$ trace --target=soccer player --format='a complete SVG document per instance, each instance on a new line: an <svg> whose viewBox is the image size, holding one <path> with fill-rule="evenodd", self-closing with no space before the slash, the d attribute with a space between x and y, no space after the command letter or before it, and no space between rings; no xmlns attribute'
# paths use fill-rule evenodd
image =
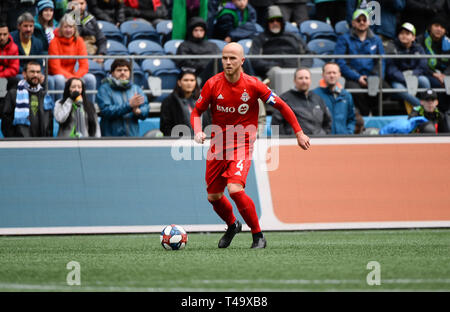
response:
<svg viewBox="0 0 450 312"><path fill-rule="evenodd" d="M206 135L202 129L200 116L210 106L214 126L211 135L212 139L207 158L206 167L206 179L208 199L216 213L228 226L227 230L219 242L218 248L227 248L236 234L242 230L242 224L235 217L231 203L224 194L225 186L236 205L239 212L251 230L253 239L252 248L266 248L266 241L260 227L258 218L253 200L244 191L246 180L250 167L254 141L256 140L259 108L258 98L278 109L293 128L297 138L298 145L306 151L310 146L309 137L304 134L293 112L285 102L271 91L268 87L257 79L244 73L242 67L245 60L243 48L238 44L233 42L228 44L223 48L222 55L223 72L212 77L206 82L191 114L191 123L194 130L194 140L201 144L205 141Z"/></svg>

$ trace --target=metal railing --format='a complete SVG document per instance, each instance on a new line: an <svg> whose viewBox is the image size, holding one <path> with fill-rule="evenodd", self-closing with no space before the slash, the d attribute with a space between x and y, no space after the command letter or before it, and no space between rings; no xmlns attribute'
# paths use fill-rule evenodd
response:
<svg viewBox="0 0 450 312"><path fill-rule="evenodd" d="M407 88L402 89L390 88L383 88L382 66L382 62L387 59L416 59L445 58L450 59L450 54L430 55L426 54L414 55L396 55L392 54L376 55L322 55L316 54L294 55L275 54L269 55L252 55L246 54L245 59L275 59L279 58L288 59L296 59L299 67L303 59L329 59L330 61L338 59L366 59L370 58L378 60L378 69L379 85L377 90L379 115L382 116L383 110L383 94L388 94L408 92ZM133 55L89 55L85 56L73 55L40 55L18 56L2 55L2 59L34 59L44 59L44 64L48 64L48 59L125 59L133 61L137 60L154 59L215 59L214 73L218 73L218 61L223 57L219 54L215 55ZM49 94L61 94L63 90L48 90L48 66L44 66L44 72L46 83L45 87ZM350 93L369 93L368 89L345 89ZM433 88L438 93L444 92L449 93L446 88ZM144 94L150 94L153 92L149 89L144 89ZM174 90L163 89L161 93L169 93ZM97 89L92 91L87 91L88 94L97 93ZM133 82L134 76L132 67L131 79ZM426 91L422 88L418 88L417 92Z"/></svg>

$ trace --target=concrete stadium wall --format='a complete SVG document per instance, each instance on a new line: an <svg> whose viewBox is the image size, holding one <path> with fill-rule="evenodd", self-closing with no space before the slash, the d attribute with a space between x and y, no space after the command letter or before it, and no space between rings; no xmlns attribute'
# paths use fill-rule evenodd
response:
<svg viewBox="0 0 450 312"><path fill-rule="evenodd" d="M44 141L0 140L0 235L33 234L110 233L137 233L160 232L164 225L173 223L183 225L188 232L201 231L223 231L225 226L207 202L204 179L206 146L201 147L188 140L153 140L139 139L117 140L53 140ZM246 191L254 200L263 230L348 229L359 228L450 227L450 136L434 137L346 138L312 139L313 147L308 151L302 151L293 139L270 140L258 139L253 165L248 177Z"/></svg>

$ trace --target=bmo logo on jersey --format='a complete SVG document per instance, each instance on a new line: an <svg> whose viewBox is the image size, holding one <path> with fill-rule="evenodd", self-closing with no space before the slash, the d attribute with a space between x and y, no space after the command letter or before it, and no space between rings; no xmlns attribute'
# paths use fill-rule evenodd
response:
<svg viewBox="0 0 450 312"><path fill-rule="evenodd" d="M227 113L234 113L236 112L236 108L234 107L224 107L220 105L216 105L216 107L217 111ZM242 115L247 113L249 109L249 105L244 103L237 108L237 112Z"/></svg>

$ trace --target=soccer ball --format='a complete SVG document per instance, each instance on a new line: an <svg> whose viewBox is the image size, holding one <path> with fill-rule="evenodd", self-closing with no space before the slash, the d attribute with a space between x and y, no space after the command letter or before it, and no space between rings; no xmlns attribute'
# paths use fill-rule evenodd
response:
<svg viewBox="0 0 450 312"><path fill-rule="evenodd" d="M188 241L188 237L186 231L179 225L172 224L165 227L162 231L160 235L160 240L161 244L165 249L170 250L179 250L184 248Z"/></svg>

